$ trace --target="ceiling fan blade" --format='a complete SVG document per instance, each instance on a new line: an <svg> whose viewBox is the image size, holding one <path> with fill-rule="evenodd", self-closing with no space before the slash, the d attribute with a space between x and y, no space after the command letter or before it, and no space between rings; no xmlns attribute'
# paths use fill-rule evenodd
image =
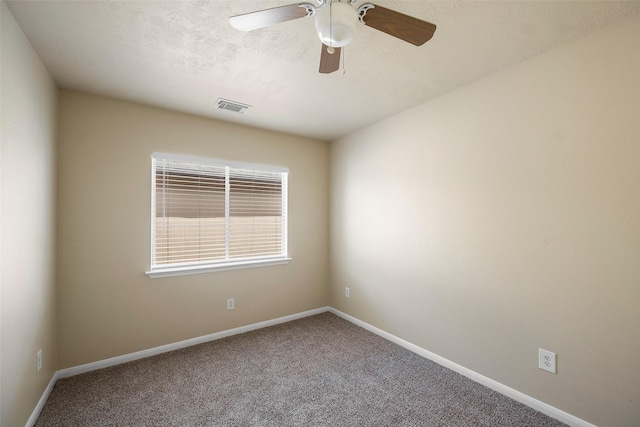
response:
<svg viewBox="0 0 640 427"><path fill-rule="evenodd" d="M377 5L372 5L375 7L367 8L362 19L364 23L368 26L415 45L419 46L431 39L436 29L436 25Z"/></svg>
<svg viewBox="0 0 640 427"><path fill-rule="evenodd" d="M231 25L235 28L242 31L249 31L261 28L275 24L288 21L313 15L317 7L309 3L299 3L285 6L277 7L235 16L229 18Z"/></svg>
<svg viewBox="0 0 640 427"><path fill-rule="evenodd" d="M328 74L336 71L339 69L340 63L341 47L334 48L334 53L330 54L327 50L329 46L322 44L321 56L320 63L319 72L324 74Z"/></svg>

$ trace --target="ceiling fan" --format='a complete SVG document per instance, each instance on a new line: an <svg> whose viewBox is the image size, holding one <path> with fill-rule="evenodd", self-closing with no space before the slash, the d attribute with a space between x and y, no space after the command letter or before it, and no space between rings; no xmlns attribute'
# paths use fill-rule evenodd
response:
<svg viewBox="0 0 640 427"><path fill-rule="evenodd" d="M353 38L355 27L358 22L417 46L421 45L431 39L436 29L436 25L386 8L369 3L365 3L356 8L353 4L358 0L316 0L318 5L307 3L300 3L267 9L231 17L229 21L234 28L243 31L249 31L296 19L315 16L316 29L322 45L319 72L326 74L331 73L339 69L341 48L350 43Z"/></svg>

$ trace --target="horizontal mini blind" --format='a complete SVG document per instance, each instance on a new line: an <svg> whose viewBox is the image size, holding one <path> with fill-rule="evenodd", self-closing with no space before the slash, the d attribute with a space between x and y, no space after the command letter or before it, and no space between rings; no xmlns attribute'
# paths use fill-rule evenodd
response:
<svg viewBox="0 0 640 427"><path fill-rule="evenodd" d="M170 267L217 264L257 259L286 257L287 197L287 170L257 165L242 165L210 159L202 159L155 153L152 159L153 171L152 210L152 270Z"/></svg>
<svg viewBox="0 0 640 427"><path fill-rule="evenodd" d="M282 254L283 250L283 215L287 214L283 207L283 196L282 173L244 169L229 168L229 213L230 225L229 254L230 258L239 258Z"/></svg>

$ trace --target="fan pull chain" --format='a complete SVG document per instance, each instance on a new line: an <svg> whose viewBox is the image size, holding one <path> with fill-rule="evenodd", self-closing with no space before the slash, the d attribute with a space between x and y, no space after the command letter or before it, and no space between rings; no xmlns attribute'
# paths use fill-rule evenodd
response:
<svg viewBox="0 0 640 427"><path fill-rule="evenodd" d="M330 43L330 47L333 48L332 27L333 29L332 12L332 0L330 0L329 7L330 7L329 14L329 21Z"/></svg>

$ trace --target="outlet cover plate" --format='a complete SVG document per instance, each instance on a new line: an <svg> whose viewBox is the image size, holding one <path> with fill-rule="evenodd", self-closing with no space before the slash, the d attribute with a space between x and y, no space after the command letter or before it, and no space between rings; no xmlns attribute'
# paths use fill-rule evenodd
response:
<svg viewBox="0 0 640 427"><path fill-rule="evenodd" d="M539 368L550 372L556 374L556 354L547 350L539 349Z"/></svg>

